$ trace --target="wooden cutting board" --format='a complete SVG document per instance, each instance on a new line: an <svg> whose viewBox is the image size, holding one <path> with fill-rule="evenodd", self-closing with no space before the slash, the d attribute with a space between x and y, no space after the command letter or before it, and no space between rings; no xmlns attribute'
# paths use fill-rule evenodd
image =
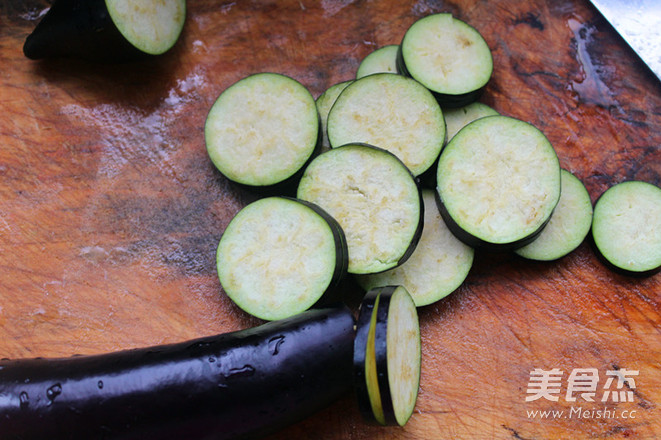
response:
<svg viewBox="0 0 661 440"><path fill-rule="evenodd" d="M233 186L214 169L206 154L202 130L206 114L219 93L238 79L255 72L273 71L290 75L306 85L315 97L334 83L353 78L361 58L380 46L399 43L406 29L418 18L434 12L450 12L480 30L494 53L494 76L482 100L503 114L526 120L541 129L554 145L562 165L582 179L594 201L609 185L638 178L661 186L661 84L587 1L572 0L516 2L492 1L239 1L191 0L184 35L171 53L149 62L114 66L59 60L38 63L22 57L22 43L50 3L43 0L0 0L0 357L70 356L173 342L260 324L235 307L222 291L215 272L215 247L230 218L255 196ZM572 254L554 263L530 263L512 255L479 254L465 284L445 300L419 310L424 352L417 410L405 428L377 428L363 423L351 395L321 413L275 435L271 439L508 439L661 438L661 274L644 280L615 275L600 264L587 242ZM534 369L563 372L558 400L525 400L535 383ZM591 403L570 389L570 374L598 374L598 387ZM600 401L610 390L632 391L627 402ZM607 381L618 369L621 375L637 371L634 382ZM348 302L357 303L361 293L347 291Z"/></svg>

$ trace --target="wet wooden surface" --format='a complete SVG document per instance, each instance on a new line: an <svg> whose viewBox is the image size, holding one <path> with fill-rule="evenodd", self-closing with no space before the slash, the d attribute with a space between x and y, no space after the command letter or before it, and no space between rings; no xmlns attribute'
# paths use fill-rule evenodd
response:
<svg viewBox="0 0 661 440"><path fill-rule="evenodd" d="M32 62L22 56L21 45L49 3L42 0L0 0L0 357L70 356L165 343L244 328L260 323L237 309L222 292L215 271L215 247L228 222L253 196L228 183L211 165L204 148L203 125L208 110L220 91L251 72L270 71L288 74L306 85L315 97L334 83L353 78L361 58L382 45L399 43L406 29L420 16L447 11L477 28L492 48L495 64L494 76L481 100L502 113L529 121L541 129L554 144L562 165L582 179L594 200L610 185L633 178L661 185L661 85L588 2L576 0L513 2L505 1L289 1L251 2L190 1L185 31L174 50L151 62L106 67L73 61ZM603 268L586 242L578 250L560 261L542 264L524 261L511 255L479 254L464 286L443 301L420 310L423 345L422 381L416 412L405 428L383 428L364 425L352 396L271 438L276 439L505 439L660 438L661 427L661 275L642 280L619 276ZM558 401L525 401L532 374L534 368L564 372ZM601 402L609 370L637 370L632 402ZM595 369L600 376L594 402L567 400L568 378L573 369ZM564 410L563 416L545 418L534 410ZM357 292L347 292L348 301L357 302Z"/></svg>

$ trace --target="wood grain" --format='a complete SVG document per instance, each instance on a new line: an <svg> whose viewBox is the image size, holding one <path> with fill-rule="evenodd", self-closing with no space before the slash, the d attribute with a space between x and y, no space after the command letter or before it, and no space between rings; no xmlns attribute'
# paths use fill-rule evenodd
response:
<svg viewBox="0 0 661 440"><path fill-rule="evenodd" d="M255 197L229 183L212 167L204 148L203 125L208 109L221 91L250 72L274 71L295 77L317 97L330 85L353 77L361 59L379 46L399 43L406 29L418 18L434 12L450 12L482 32L494 54L495 72L482 100L500 112L533 123L549 137L563 165L585 182L593 200L616 182L638 178L661 186L661 84L589 3L577 0L510 2L505 0L405 1L276 1L227 2L190 0L185 32L172 52L149 62L114 66L89 64L70 60L30 61L21 55L23 41L49 3L37 0L0 0L0 353L0 357L71 356L171 342L253 326L259 323L236 308L221 290L215 271L215 247L232 215ZM661 276L632 280L604 269L587 243L558 262L539 264L508 255L477 253L476 263L463 286L439 303L420 309L423 343L422 383L416 412L405 428L382 428L363 424L352 395L307 420L274 435L271 439L516 439L661 438ZM609 369L637 370L634 402L607 403L610 408L636 417L546 418L528 416L530 410L602 409L602 402L566 401L566 377L575 368L596 368L600 375L598 399ZM561 369L565 375L559 402L525 400L532 369ZM354 306L361 294L348 286L346 297Z"/></svg>

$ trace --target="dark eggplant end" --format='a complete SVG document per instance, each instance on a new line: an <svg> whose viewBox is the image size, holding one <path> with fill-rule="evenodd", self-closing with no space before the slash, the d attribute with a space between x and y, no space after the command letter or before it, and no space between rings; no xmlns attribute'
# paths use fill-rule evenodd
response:
<svg viewBox="0 0 661 440"><path fill-rule="evenodd" d="M3 439L46 439L59 440L103 438L137 439L210 438L225 440L241 438L258 438L301 420L326 407L350 392L352 387L352 363L355 323L351 310L345 306L311 310L283 320L270 322L257 327L178 343L89 356L76 356L69 358L0 360L0 415Z"/></svg>
<svg viewBox="0 0 661 440"><path fill-rule="evenodd" d="M105 0L55 0L52 5L30 35L26 38L23 48L23 53L27 58L35 60L54 58L71 58L100 63L124 63L153 58L157 54L144 51L129 41L122 33L113 19ZM184 10L177 23L172 25L167 39L162 40L171 48L176 42L183 28Z"/></svg>

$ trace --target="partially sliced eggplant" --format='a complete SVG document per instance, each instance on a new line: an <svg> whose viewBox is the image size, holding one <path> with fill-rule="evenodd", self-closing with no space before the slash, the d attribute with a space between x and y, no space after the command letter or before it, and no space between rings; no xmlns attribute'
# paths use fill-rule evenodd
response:
<svg viewBox="0 0 661 440"><path fill-rule="evenodd" d="M331 148L328 140L327 131L327 119L331 108L340 94L348 85L352 83L352 79L348 81L341 82L333 85L323 92L316 100L317 109L319 113L321 124L322 140L321 153Z"/></svg>
<svg viewBox="0 0 661 440"><path fill-rule="evenodd" d="M397 70L396 62L399 45L386 45L368 54L361 62L357 70L356 79L376 73L398 73Z"/></svg>
<svg viewBox="0 0 661 440"><path fill-rule="evenodd" d="M352 358L355 329L352 313L346 306L307 311L285 320L266 323L258 327L171 344L90 356L76 356L68 358L0 360L0 430L3 439L39 440L106 439L232 439L258 438L304 418L325 407L352 390Z"/></svg>
<svg viewBox="0 0 661 440"><path fill-rule="evenodd" d="M389 285L404 285L418 307L433 303L445 297L457 289L466 278L473 264L474 252L472 248L456 238L446 226L436 205L434 190L428 189L423 189L422 194L424 206L424 225L421 238L412 255L405 263L393 269L377 274L359 275L355 277L359 285L367 291L380 286Z"/></svg>
<svg viewBox="0 0 661 440"><path fill-rule="evenodd" d="M364 301L373 305L371 310L367 306L365 312L370 314L368 335L373 334L373 338L367 338L364 368L369 400L373 412L367 419L385 425L393 425L404 426L410 418L416 405L420 381L421 365L421 346L419 322L415 304L404 286L386 286L370 290L366 295ZM354 354L354 372L361 369ZM376 370L376 385L370 375L370 371ZM363 345L353 348L359 351ZM359 399L364 399L364 395L359 395ZM362 380L359 374L356 379ZM359 326L366 324L364 320Z"/></svg>
<svg viewBox="0 0 661 440"><path fill-rule="evenodd" d="M648 276L658 273L661 269L661 188L651 183L640 181L627 181L612 186L601 195L595 204L592 227L592 236L597 252L608 267L623 274L635 276Z"/></svg>
<svg viewBox="0 0 661 440"><path fill-rule="evenodd" d="M472 122L465 127L448 143L440 157L437 172L437 187L439 207L444 220L454 234L471 247L505 251L517 249L534 240L549 220L560 197L560 168L558 158L551 144L542 132L531 124L507 116L488 116Z"/></svg>
<svg viewBox="0 0 661 440"><path fill-rule="evenodd" d="M348 144L330 150L316 157L305 170L298 187L297 197L317 204L337 220L346 236L349 255L348 272L353 273L374 273L393 268L406 261L414 250L422 231L424 211L419 190L413 175L395 155L385 150L364 144Z"/></svg>
<svg viewBox="0 0 661 440"><path fill-rule="evenodd" d="M240 80L222 92L210 110L206 120L204 132L207 150L210 158L219 171L230 180L257 190L268 191L297 183L301 171L313 156L321 141L319 117L314 98L302 84L290 77L275 73L257 73Z"/></svg>
<svg viewBox="0 0 661 440"><path fill-rule="evenodd" d="M561 173L561 194L558 204L554 210L549 222L535 240L529 244L514 251L519 255L525 258L542 261L549 261L561 258L573 251L582 243L589 232L591 227L593 210L590 196L582 182L575 176L568 171L563 169Z"/></svg>
<svg viewBox="0 0 661 440"><path fill-rule="evenodd" d="M174 46L183 29L186 13L186 0L55 0L49 10L26 40L23 49L24 53L28 58L35 59L65 57L79 58L96 61L115 62L128 61L147 56L163 54Z"/></svg>
<svg viewBox="0 0 661 440"><path fill-rule="evenodd" d="M447 13L427 15L413 23L404 35L398 54L397 65L399 73L412 77L433 92L442 107L462 107L478 99L490 78L493 70L493 61L491 52L485 40L476 29Z"/></svg>
<svg viewBox="0 0 661 440"><path fill-rule="evenodd" d="M252 315L265 320L282 319L304 311L323 300L327 302L326 294L331 295L334 289L346 273L348 262L347 244L342 230L338 223L320 207L305 201L282 197L268 197L256 201L243 208L231 221L221 237L217 251L217 269L221 285L229 297L242 309Z"/></svg>
<svg viewBox="0 0 661 440"><path fill-rule="evenodd" d="M387 150L395 154L417 177L433 166L439 155L445 141L446 129L442 110L430 92L415 80L391 73L377 73L356 80L343 91L337 99L328 116L328 137L332 148L354 142L367 143Z"/></svg>

